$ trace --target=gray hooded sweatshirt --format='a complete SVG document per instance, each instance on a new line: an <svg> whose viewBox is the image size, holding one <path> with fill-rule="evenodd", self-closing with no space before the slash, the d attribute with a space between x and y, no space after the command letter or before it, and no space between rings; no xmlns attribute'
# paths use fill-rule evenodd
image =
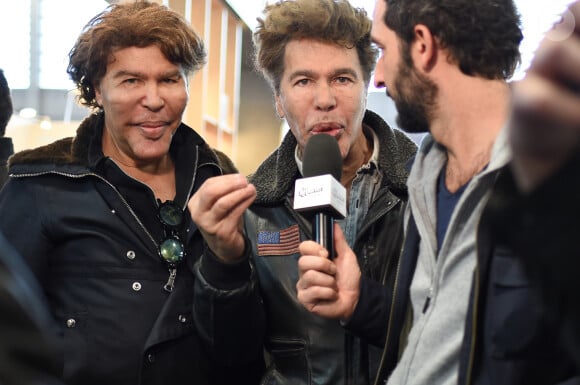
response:
<svg viewBox="0 0 580 385"><path fill-rule="evenodd" d="M407 344L397 366L388 381L388 385L456 385L458 377L458 362L464 331L464 327L476 258L476 233L481 214L487 202L496 177L500 169L508 163L511 155L504 128L497 138L492 150L491 160L487 167L471 179L453 211L443 242L438 252L436 231L437 211L437 191L438 177L447 160L446 150L427 135L422 142L413 165L408 181L410 195L406 215L413 215L421 239L417 264L410 290L413 324L407 339Z"/></svg>

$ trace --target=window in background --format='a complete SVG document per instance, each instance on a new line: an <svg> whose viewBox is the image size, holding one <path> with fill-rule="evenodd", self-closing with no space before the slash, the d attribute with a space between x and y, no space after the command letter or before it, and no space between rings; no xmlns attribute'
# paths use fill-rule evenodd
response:
<svg viewBox="0 0 580 385"><path fill-rule="evenodd" d="M27 89L30 85L30 80L29 76L30 68L30 44L31 4L31 0L19 0L13 2L0 13L0 42L2 53L0 56L0 66L4 71L7 78L12 89ZM9 7L10 11L6 11Z"/></svg>
<svg viewBox="0 0 580 385"><path fill-rule="evenodd" d="M559 16L564 10L566 6L572 2L572 0L514 0L522 17L522 27L524 35L524 39L521 44L522 60L522 64L514 76L514 79L521 78L524 74L529 65L538 44L547 30L557 21ZM251 29L255 28L256 24L255 18L260 17L265 3L270 3L274 0L256 0L249 2L246 0L226 0L238 13ZM372 17L374 8L375 0L350 0L350 3L357 7L361 7L365 9L370 18Z"/></svg>
<svg viewBox="0 0 580 385"><path fill-rule="evenodd" d="M522 78L528 68L540 41L553 24L560 20L561 14L573 0L544 0L540 1L520 0L515 0L516 4L521 15L524 38L520 46L520 50L522 55L522 63L514 76L514 80Z"/></svg>
<svg viewBox="0 0 580 385"><path fill-rule="evenodd" d="M4 69L7 78L12 89L26 89L30 88L71 90L75 85L69 80L66 71L68 53L84 25L95 15L106 8L108 4L105 0L19 0L11 2L10 12L0 12L0 27L1 47L4 54L0 56L0 68Z"/></svg>
<svg viewBox="0 0 580 385"><path fill-rule="evenodd" d="M97 14L105 9L108 4L105 0L61 0L57 1L51 0L35 0L40 2L40 37L39 52L40 56L39 71L39 89L73 89L74 85L66 72L68 61L68 54L86 23Z"/></svg>
<svg viewBox="0 0 580 385"><path fill-rule="evenodd" d="M560 16L565 9L574 0L515 0L515 3L521 16L522 24L522 29L524 38L520 46L522 61L511 80L517 80L522 78L528 68L539 43L548 29L559 20ZM356 6L365 8L372 18L374 8L375 0L350 0L351 4ZM371 84L370 91L385 91L377 89Z"/></svg>
<svg viewBox="0 0 580 385"><path fill-rule="evenodd" d="M0 68L4 69L13 89L39 88L44 89L72 89L73 85L66 73L67 55L83 26L96 14L104 9L109 3L104 0L18 0L11 3L10 12L0 12L0 25L1 47L4 54L0 58ZM572 0L515 0L522 17L524 40L522 44L522 65L514 77L516 79L522 77L543 34L557 20L559 15ZM256 8L252 12L248 12L248 1L227 0L234 9L246 11L240 14L252 28L255 24L255 18L260 15L264 1L255 1ZM375 0L350 0L353 5L365 8L371 17L373 11ZM38 75L31 78L30 68L38 68ZM38 33L30 33L33 25ZM38 55L31 54L31 50L38 50Z"/></svg>

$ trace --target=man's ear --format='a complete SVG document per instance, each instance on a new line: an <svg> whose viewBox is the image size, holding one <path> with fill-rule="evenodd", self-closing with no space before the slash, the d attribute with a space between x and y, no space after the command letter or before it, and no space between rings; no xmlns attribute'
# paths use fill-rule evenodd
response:
<svg viewBox="0 0 580 385"><path fill-rule="evenodd" d="M411 45L411 54L416 67L428 72L434 65L436 61L438 45L436 40L428 27L422 24L417 24L414 28L414 40Z"/></svg>
<svg viewBox="0 0 580 385"><path fill-rule="evenodd" d="M281 119L284 119L284 110L283 110L279 94L276 94L275 97L275 107L277 116Z"/></svg>
<svg viewBox="0 0 580 385"><path fill-rule="evenodd" d="M93 85L93 86L95 94L95 100L99 106L102 106L102 96L100 88L100 85L96 84Z"/></svg>

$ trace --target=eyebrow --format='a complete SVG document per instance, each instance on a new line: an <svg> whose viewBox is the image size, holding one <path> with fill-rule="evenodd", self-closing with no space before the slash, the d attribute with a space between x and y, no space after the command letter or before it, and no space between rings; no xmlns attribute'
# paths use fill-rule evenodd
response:
<svg viewBox="0 0 580 385"><path fill-rule="evenodd" d="M146 76L145 74L139 71L124 70L120 70L115 73L114 73L112 77L115 78L120 78L125 76L142 78ZM161 78L166 78L175 77L173 76L181 77L182 73L178 70L173 71L173 70L161 74Z"/></svg>
<svg viewBox="0 0 580 385"><path fill-rule="evenodd" d="M340 75L347 74L355 78L356 79L358 79L358 75L354 69L350 68L338 68L330 73L330 77L335 77ZM290 75L289 80L293 80L299 77L315 77L315 75L313 71L307 70L298 70Z"/></svg>

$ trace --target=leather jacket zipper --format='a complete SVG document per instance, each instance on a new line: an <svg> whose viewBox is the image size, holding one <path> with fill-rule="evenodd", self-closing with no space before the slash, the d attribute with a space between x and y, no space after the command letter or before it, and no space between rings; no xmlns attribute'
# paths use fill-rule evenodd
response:
<svg viewBox="0 0 580 385"><path fill-rule="evenodd" d="M159 246L157 242L147 229L145 227L141 221L134 212L128 203L125 199L120 193L111 183L101 176L95 173L73 174L66 173L54 171L45 171L47 172L32 173L11 175L11 177L17 178L26 177L33 177L42 175L53 174L64 176L72 178L79 179L85 177L94 176L101 180L111 187L119 197L124 206L125 206L146 234L156 248Z"/></svg>
<svg viewBox="0 0 580 385"><path fill-rule="evenodd" d="M392 298L387 327L387 332L385 340L385 343L381 357L381 360L379 366L379 370L377 373L374 383L374 385L379 385L379 379L381 376L381 370L384 366L384 362L386 354L389 348L389 344L391 337L393 317L395 307L396 297L398 291L400 270L401 266L401 262L402 258L399 257L396 270L395 279L393 287ZM406 244L404 239L403 239L402 245ZM402 249L401 252L402 255Z"/></svg>

